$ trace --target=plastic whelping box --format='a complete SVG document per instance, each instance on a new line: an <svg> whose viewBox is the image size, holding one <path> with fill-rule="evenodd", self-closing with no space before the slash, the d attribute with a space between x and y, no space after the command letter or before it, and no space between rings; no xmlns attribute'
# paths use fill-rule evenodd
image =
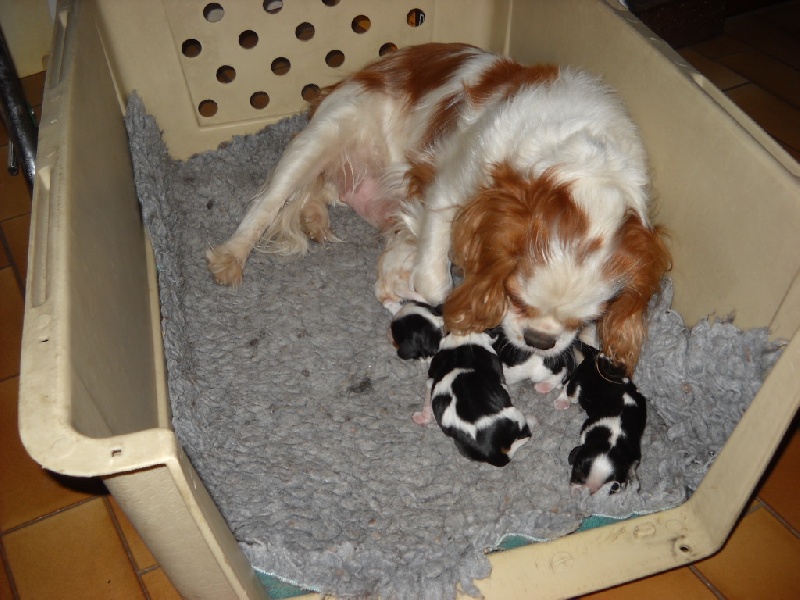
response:
<svg viewBox="0 0 800 600"><path fill-rule="evenodd" d="M304 108L303 96L338 79L391 48L430 41L466 41L528 63L544 61L577 65L601 74L622 95L642 131L651 156L659 219L671 230L674 259L675 307L690 325L706 315L735 313L739 327L769 326L775 335L791 342L695 494L681 507L490 556L492 576L477 583L487 597L570 597L695 561L716 551L726 539L796 411L800 397L800 247L800 189L797 164L730 101L643 26L616 0L268 0L141 0L67 0L59 3L43 105L30 242L20 399L20 431L29 453L46 468L72 476L101 476L178 590L187 598L263 598L266 594L170 429L154 259L139 215L123 114L128 94L136 89L163 129L166 142L175 159L214 148L235 134L247 133Z"/></svg>

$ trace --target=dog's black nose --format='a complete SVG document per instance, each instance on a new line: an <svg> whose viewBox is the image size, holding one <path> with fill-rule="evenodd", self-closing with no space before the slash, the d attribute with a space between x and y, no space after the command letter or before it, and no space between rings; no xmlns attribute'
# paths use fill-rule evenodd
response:
<svg viewBox="0 0 800 600"><path fill-rule="evenodd" d="M556 337L552 335L547 334L531 329L526 329L523 333L524 340L527 345L540 350L549 350L556 344Z"/></svg>

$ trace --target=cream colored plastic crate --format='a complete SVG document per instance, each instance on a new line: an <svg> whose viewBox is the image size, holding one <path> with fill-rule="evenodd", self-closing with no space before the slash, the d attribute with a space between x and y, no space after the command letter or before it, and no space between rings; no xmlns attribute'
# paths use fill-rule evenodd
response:
<svg viewBox="0 0 800 600"><path fill-rule="evenodd" d="M139 0L66 0L59 4L43 106L29 257L20 400L20 432L28 451L47 469L69 475L102 477L177 588L188 598L264 598L265 593L170 429L154 263L139 214L122 115L127 95L135 89L158 120L171 153L178 159L209 149L237 134L250 132L304 107L303 91L330 84L377 55L386 44L401 46L434 40L470 42L526 62L552 61L579 65L604 75L625 99L642 130L652 159L661 220L673 232L675 306L689 323L709 314L735 313L739 327L767 326L791 342L695 494L682 507L490 556L493 574L478 585L489 598L566 598L695 561L716 551L726 539L797 409L800 398L800 283L800 189L797 164L719 92L614 1L570 0L288 0L263 6L262 0Z"/></svg>

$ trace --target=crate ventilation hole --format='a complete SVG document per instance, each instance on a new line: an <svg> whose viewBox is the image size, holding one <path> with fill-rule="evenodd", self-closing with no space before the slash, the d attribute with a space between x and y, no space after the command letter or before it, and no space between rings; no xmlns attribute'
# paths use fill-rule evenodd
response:
<svg viewBox="0 0 800 600"><path fill-rule="evenodd" d="M210 23L220 22L225 17L225 9L221 3L213 2L205 5L202 10L203 18ZM192 59L200 55L204 47L198 39L188 38L181 44L181 51L184 57ZM351 19L351 29L355 34L360 35L370 30L372 23L368 16L360 14ZM259 36L254 30L246 30L239 34L238 43L244 49L249 50L258 46ZM295 35L298 40L306 42L314 38L315 28L311 22L302 22L295 27ZM222 84L231 84L236 78L236 69L230 65L222 65L216 71L216 80ZM271 61L270 68L272 73L279 76L285 75L291 68L291 63L288 58L280 56ZM331 68L339 68L344 64L346 57L342 50L334 49L325 55L325 64ZM258 111L268 107L270 99L265 91L256 91L250 97L250 106ZM198 104L197 111L203 117L208 118L217 114L218 104L212 99L205 99ZM420 9L416 8L409 11L406 16L406 24L411 27L420 27L425 21L426 14ZM313 101L320 93L320 87L312 82L302 87L300 94L305 101ZM283 0L263 0L263 10L270 15L278 14L283 9ZM391 42L386 42L379 47L377 54L381 57L398 49L397 45ZM320 0L326 7L333 7L339 4L341 0Z"/></svg>

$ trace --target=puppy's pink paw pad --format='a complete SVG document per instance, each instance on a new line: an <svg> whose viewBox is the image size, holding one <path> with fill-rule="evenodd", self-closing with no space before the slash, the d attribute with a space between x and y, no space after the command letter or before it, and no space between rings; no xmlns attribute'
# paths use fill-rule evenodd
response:
<svg viewBox="0 0 800 600"><path fill-rule="evenodd" d="M539 382L534 385L534 389L538 392L542 394L546 394L553 390L555 386L551 383L547 382Z"/></svg>
<svg viewBox="0 0 800 600"><path fill-rule="evenodd" d="M554 402L554 408L557 410L566 410L571 406L571 402L569 398L565 396L559 396Z"/></svg>
<svg viewBox="0 0 800 600"><path fill-rule="evenodd" d="M412 420L418 425L423 427L428 425L431 421L432 415L429 415L424 412L417 412L412 415Z"/></svg>

